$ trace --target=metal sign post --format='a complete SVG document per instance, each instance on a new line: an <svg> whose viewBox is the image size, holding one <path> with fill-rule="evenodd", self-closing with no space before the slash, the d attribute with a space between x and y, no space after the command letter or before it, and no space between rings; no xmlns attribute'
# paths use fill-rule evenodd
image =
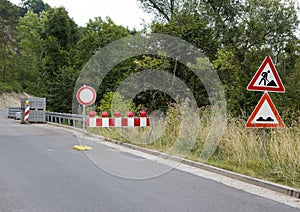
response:
<svg viewBox="0 0 300 212"><path fill-rule="evenodd" d="M86 106L93 105L96 99L96 91L91 87L85 85L78 89L76 96L77 97L77 101L83 106L83 115L82 113L83 118L82 123L83 121L82 128L82 135L83 139L85 137L86 125ZM91 150L91 147L77 145L72 148L79 150Z"/></svg>
<svg viewBox="0 0 300 212"><path fill-rule="evenodd" d="M86 107L87 106L83 105L83 135L82 135L84 139L86 127L86 122L85 124L86 120L86 115L85 117L86 111Z"/></svg>
<svg viewBox="0 0 300 212"><path fill-rule="evenodd" d="M265 155L265 140L266 128L262 128L262 136L261 151L261 158L264 159Z"/></svg>

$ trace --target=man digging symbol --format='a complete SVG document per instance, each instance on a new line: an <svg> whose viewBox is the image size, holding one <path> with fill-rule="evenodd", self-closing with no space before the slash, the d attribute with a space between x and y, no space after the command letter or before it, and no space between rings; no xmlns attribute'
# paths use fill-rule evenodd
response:
<svg viewBox="0 0 300 212"><path fill-rule="evenodd" d="M266 78L268 78L268 74L270 73L270 70L266 71L268 72L262 72L261 77L262 75L262 78L259 83L259 85L263 82L264 82L264 86L266 86L266 83L270 81Z"/></svg>
<svg viewBox="0 0 300 212"><path fill-rule="evenodd" d="M272 86L276 87L278 85L273 81L275 80L268 80L268 75L270 72L270 70L269 70L265 72L262 72L261 76L263 77L261 79L259 83L260 86L263 81L263 85L266 86ZM268 81L268 85L267 83Z"/></svg>

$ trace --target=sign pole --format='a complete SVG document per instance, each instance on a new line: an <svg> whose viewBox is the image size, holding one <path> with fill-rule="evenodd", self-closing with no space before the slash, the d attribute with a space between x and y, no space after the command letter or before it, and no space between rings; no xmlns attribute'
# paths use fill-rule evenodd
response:
<svg viewBox="0 0 300 212"><path fill-rule="evenodd" d="M87 106L83 105L83 139L85 135L86 123L85 124L86 121L86 116L85 118L86 111L86 107Z"/></svg>
<svg viewBox="0 0 300 212"><path fill-rule="evenodd" d="M262 128L262 136L261 151L261 156L262 160L264 160L265 154L265 140L266 128Z"/></svg>
<svg viewBox="0 0 300 212"><path fill-rule="evenodd" d="M95 102L96 98L96 92L92 87L84 85L85 86L80 87L77 92L76 94L77 100L83 107L82 122L82 135L83 139L85 137L86 125L86 106L92 105ZM87 150L92 150L92 148L87 146L77 145L76 145L72 148L74 149L82 151Z"/></svg>

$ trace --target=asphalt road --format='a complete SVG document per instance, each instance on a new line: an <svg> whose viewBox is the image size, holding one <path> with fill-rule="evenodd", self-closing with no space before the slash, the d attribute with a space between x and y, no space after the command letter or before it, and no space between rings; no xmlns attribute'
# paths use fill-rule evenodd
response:
<svg viewBox="0 0 300 212"><path fill-rule="evenodd" d="M204 178L175 169L170 170L164 165L137 157L128 153L121 153L112 147L98 143L91 143L95 149L88 153L71 149L74 145L78 145L78 139L74 134L63 129L51 126L38 124L24 125L18 121L5 118L2 111L0 119L0 212L7 212L22 211L27 212L59 211L64 212L88 211L107 212L113 211L140 212L148 211L155 212L163 211L178 212L190 211L194 212L259 212L299 212L300 210L272 200L251 194L241 190L233 188L209 179ZM136 163L140 158L144 163ZM121 169L118 173L117 169Z"/></svg>

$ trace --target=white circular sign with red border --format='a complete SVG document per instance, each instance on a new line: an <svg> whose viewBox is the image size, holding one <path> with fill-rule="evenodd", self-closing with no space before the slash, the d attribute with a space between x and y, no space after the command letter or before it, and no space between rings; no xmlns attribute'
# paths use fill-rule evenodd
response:
<svg viewBox="0 0 300 212"><path fill-rule="evenodd" d="M91 87L85 85L78 89L77 94L77 99L80 104L86 106L90 105L94 103L96 99L96 91Z"/></svg>

